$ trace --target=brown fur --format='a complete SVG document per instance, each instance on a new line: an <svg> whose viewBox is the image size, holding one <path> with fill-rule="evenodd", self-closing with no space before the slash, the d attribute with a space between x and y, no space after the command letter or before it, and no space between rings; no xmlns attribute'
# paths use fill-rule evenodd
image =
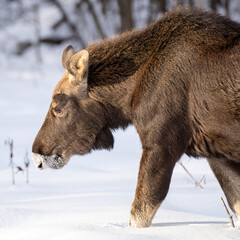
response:
<svg viewBox="0 0 240 240"><path fill-rule="evenodd" d="M85 65L75 65L71 67L72 61L69 56L74 53L65 52L67 57L63 62L68 71L59 83L54 91L52 102L45 121L33 144L33 152L46 156L56 154L64 158L67 162L73 154L84 154L94 149L109 149L113 147L113 137L110 129L124 128L131 124L135 126L142 142L143 151L140 165L137 188L134 201L132 205L130 224L139 227L149 226L155 213L167 194L172 173L175 164L184 152L191 156L208 158L211 166L225 193L232 210L238 215L240 211L240 196L239 192L240 170L240 25L215 13L210 13L194 9L185 11L181 8L167 14L157 22L140 31L135 30L124 33L112 39L108 39L89 45L86 49L89 53L89 59L85 59ZM85 82L78 74L83 71L89 74L84 76ZM71 83L70 77L74 77L78 85ZM59 108L63 111L59 117L55 109ZM82 97L81 92L87 93L87 97Z"/></svg>

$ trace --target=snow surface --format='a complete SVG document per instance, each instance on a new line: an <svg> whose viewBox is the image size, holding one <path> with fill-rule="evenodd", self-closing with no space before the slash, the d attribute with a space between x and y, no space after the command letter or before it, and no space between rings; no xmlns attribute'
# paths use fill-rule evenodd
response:
<svg viewBox="0 0 240 240"><path fill-rule="evenodd" d="M196 188L192 181L180 165L176 165L168 196L157 213L150 228L140 229L135 229L128 226L129 212L134 195L136 185L139 162L141 155L141 146L135 130L131 126L126 132L118 131L114 134L115 138L115 148L112 152L104 151L97 151L82 157L78 156L72 158L67 166L60 170L52 170L38 171L31 163L30 172L30 184L25 184L25 174L20 173L16 174L16 186L11 186L11 172L8 164L9 154L8 148L3 141L11 137L14 141L14 160L17 165L23 166L23 160L26 149L31 153L31 145L43 121L49 106L53 89L63 73L63 69L60 65L60 49L42 49L44 60L43 65L33 68L36 65L30 56L35 56L31 53L23 59L11 59L11 63L1 66L0 93L0 150L1 154L0 169L0 239L9 240L47 240L86 239L91 240L112 239L116 240L145 239L151 240L158 239L198 240L202 239L237 240L240 235L240 223L234 230L230 225L228 217L222 205L220 198L223 194L206 161L202 159L190 159L185 155L181 160L191 173L199 180L205 175L206 179L203 190Z"/></svg>

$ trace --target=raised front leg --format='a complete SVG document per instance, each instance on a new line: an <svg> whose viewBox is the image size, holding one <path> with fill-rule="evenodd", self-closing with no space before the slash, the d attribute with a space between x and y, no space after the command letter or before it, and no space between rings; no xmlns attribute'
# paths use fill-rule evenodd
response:
<svg viewBox="0 0 240 240"><path fill-rule="evenodd" d="M156 212L162 202L166 196L168 191L173 169L178 158L178 157L173 158L167 149L165 150L158 146L154 146L151 148L143 148L143 152L140 164L138 179L135 196L134 200L131 207L130 216L130 220L129 224L134 227L149 227Z"/></svg>
<svg viewBox="0 0 240 240"><path fill-rule="evenodd" d="M209 164L215 175L220 184L221 187L224 192L227 199L229 205L232 210L238 218L239 221L240 219L240 162L234 162L226 159L214 158L210 158L212 159L208 159Z"/></svg>

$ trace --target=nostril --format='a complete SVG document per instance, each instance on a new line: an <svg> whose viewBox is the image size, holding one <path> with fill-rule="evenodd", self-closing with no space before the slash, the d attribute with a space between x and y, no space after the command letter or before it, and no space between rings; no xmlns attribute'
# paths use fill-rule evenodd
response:
<svg viewBox="0 0 240 240"><path fill-rule="evenodd" d="M42 161L38 166L39 169L42 169L43 166Z"/></svg>
<svg viewBox="0 0 240 240"><path fill-rule="evenodd" d="M57 154L56 154L54 158L54 160L59 160L57 159L61 158L61 156Z"/></svg>

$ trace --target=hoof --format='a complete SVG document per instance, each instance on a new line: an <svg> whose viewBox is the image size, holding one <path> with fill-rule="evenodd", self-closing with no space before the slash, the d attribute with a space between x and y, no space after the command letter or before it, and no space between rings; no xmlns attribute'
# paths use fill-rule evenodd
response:
<svg viewBox="0 0 240 240"><path fill-rule="evenodd" d="M150 226L151 225L151 221L147 220L148 219L141 218L130 216L129 225L130 226L136 228L145 228Z"/></svg>

